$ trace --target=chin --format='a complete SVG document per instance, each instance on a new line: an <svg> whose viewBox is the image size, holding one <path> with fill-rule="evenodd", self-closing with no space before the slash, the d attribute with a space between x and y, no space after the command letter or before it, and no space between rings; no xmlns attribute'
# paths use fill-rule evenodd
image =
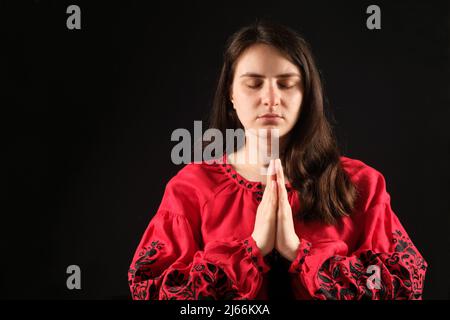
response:
<svg viewBox="0 0 450 320"><path fill-rule="evenodd" d="M263 130L267 130L268 131L274 129L278 130L278 138L282 138L284 136L288 133L285 128L284 128L277 126L261 126L256 129L256 132L257 136L261 136L261 138L266 138L267 136L265 135ZM262 131L259 131L260 130ZM275 136L275 133L274 134Z"/></svg>

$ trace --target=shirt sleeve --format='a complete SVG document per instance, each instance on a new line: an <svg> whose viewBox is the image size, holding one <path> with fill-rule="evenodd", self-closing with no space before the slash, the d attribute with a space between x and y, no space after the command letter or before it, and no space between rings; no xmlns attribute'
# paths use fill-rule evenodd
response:
<svg viewBox="0 0 450 320"><path fill-rule="evenodd" d="M186 210L197 210L192 206L181 196L177 199L171 197L170 201L176 201L176 205L168 204L167 190L162 204L149 224L133 257L128 274L128 281L131 292L132 298L138 300L199 300L204 299L227 300L239 300L254 299L258 292L262 282L264 273L268 272L269 268L251 235L243 239L233 238L208 242L203 247L200 235L199 224L190 219L188 212L173 212L167 208L176 208Z"/></svg>
<svg viewBox="0 0 450 320"><path fill-rule="evenodd" d="M421 299L427 264L408 236L405 230L392 210L388 201L371 207L364 215L362 225L362 235L359 247L353 252L349 252L348 245L342 241L320 241L316 243L312 243L306 239L301 239L301 243L297 251L297 257L291 264L289 270L301 283L314 299L333 300L340 299L344 300L357 299Z"/></svg>

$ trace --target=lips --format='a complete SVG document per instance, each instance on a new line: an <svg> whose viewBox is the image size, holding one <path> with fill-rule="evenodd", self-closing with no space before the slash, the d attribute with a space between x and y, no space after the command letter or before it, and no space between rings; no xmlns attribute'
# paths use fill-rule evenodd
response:
<svg viewBox="0 0 450 320"><path fill-rule="evenodd" d="M277 114L267 113L268 114L264 114L258 117L261 118L265 118L269 119L274 118L281 118L281 116Z"/></svg>

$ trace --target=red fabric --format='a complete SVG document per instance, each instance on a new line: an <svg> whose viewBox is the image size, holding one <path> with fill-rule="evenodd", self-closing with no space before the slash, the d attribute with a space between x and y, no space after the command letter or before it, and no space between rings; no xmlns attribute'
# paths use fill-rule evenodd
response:
<svg viewBox="0 0 450 320"><path fill-rule="evenodd" d="M341 157L342 166L357 187L359 195L353 214L349 217L343 217L338 225L331 226L316 222L301 222L294 220L296 232L301 241L295 260L291 262L280 256L275 250L263 257L251 236L253 230L257 208L261 199L263 186L259 183L248 181L235 172L224 156L218 161L211 163L192 163L185 166L168 183L159 208L147 227L134 256L128 274L132 299L269 299L269 293L277 295L277 292L269 292L271 283L278 281L268 277L272 267L284 260L289 289L295 299L421 299L427 264L411 241L392 209L382 174L359 160ZM381 287L370 289L366 281L371 275L367 269L372 264L380 269ZM289 200L294 214L300 207L297 191L287 184Z"/></svg>

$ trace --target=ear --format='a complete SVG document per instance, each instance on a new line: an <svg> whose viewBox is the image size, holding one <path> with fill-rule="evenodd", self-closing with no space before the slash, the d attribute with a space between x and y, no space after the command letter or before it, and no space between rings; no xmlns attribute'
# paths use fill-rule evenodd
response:
<svg viewBox="0 0 450 320"><path fill-rule="evenodd" d="M234 101L233 96L232 89L230 89L230 97L229 98L233 106L233 109L236 109L234 105Z"/></svg>

